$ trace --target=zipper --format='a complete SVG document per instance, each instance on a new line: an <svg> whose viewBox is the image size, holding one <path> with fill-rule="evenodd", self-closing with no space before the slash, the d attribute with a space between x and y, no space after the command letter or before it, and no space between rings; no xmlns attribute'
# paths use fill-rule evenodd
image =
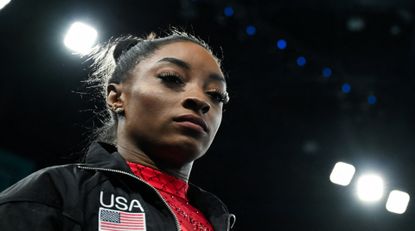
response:
<svg viewBox="0 0 415 231"><path fill-rule="evenodd" d="M227 229L228 231L232 229L236 222L236 216L234 214L228 213L229 214L228 221L228 225Z"/></svg>
<svg viewBox="0 0 415 231"><path fill-rule="evenodd" d="M102 168L90 167L82 166L78 165L78 168L90 170L94 170L111 172L116 173L127 175L136 179L152 188L154 192L158 195L163 202L171 213L173 215L176 226L177 231L181 231L181 229L177 218L175 214L168 204L157 190L156 188L139 178L133 174L123 171L119 170Z"/></svg>

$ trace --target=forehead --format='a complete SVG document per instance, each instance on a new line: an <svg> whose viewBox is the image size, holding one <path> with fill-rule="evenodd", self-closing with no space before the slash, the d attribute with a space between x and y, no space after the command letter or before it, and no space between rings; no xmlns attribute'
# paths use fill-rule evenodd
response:
<svg viewBox="0 0 415 231"><path fill-rule="evenodd" d="M162 59L167 57L171 58L175 58L183 61L190 65L190 69L215 73L223 76L220 66L217 60L210 52L200 45L193 42L185 41L180 41L162 45L159 49L155 51L153 55L143 62L152 65L150 64L155 64Z"/></svg>

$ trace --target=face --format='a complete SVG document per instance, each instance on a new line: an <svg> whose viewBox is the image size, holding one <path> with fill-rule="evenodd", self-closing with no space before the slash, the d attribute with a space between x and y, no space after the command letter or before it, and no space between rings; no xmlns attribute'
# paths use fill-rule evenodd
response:
<svg viewBox="0 0 415 231"><path fill-rule="evenodd" d="M152 55L139 63L131 72L128 80L121 84L121 99L126 116L119 121L119 128L122 129L123 136L151 158L178 165L191 162L204 154L210 146L221 123L223 105L227 97L225 79L217 61L208 51L199 45L191 42L176 42L162 46Z"/></svg>

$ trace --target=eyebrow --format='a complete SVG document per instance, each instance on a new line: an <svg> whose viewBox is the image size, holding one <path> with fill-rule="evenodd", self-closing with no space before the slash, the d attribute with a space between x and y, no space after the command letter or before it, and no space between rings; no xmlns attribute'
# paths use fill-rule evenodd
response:
<svg viewBox="0 0 415 231"><path fill-rule="evenodd" d="M218 81L222 82L226 84L226 82L225 78L220 75L214 74L210 74L209 77L209 79Z"/></svg>
<svg viewBox="0 0 415 231"><path fill-rule="evenodd" d="M166 57L158 61L158 63L163 62L165 62L170 63L187 70L190 70L191 68L190 64L182 60L176 58L170 57ZM226 83L226 81L224 77L220 75L216 74L210 74L209 77L209 79Z"/></svg>
<svg viewBox="0 0 415 231"><path fill-rule="evenodd" d="M170 57L166 57L158 61L158 63L162 62L166 62L171 63L175 65L185 69L188 70L190 69L190 64L189 64L182 60L176 58Z"/></svg>

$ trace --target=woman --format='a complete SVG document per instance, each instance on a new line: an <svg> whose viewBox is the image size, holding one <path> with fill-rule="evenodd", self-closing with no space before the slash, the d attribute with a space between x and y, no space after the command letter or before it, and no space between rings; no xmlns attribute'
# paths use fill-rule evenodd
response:
<svg viewBox="0 0 415 231"><path fill-rule="evenodd" d="M105 142L94 142L90 147L83 163L70 165L49 167L36 172L17 183L0 194L0 211L1 215L0 230L199 230L229 230L233 223L234 217L217 197L187 182L194 161L204 155L212 142L221 122L223 106L229 99L226 89L226 82L218 60L204 42L185 33L173 31L171 35L157 39L153 34L145 39L133 37L123 37L109 43L92 56L96 70L91 81L103 86L105 98L111 117L99 133L98 140Z"/></svg>

